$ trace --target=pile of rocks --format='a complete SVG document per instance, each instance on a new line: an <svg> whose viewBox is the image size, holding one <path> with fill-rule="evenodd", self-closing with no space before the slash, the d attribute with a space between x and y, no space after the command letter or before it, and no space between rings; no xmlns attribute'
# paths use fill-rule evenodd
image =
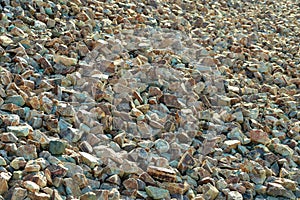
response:
<svg viewBox="0 0 300 200"><path fill-rule="evenodd" d="M105 199L272 199L300 199L300 91L299 16L299 3L291 1L269 1L265 2L229 0L225 3L212 1L140 1L52 0L5 0L0 3L0 122L1 126L0 141L0 199L78 199L82 200Z"/></svg>

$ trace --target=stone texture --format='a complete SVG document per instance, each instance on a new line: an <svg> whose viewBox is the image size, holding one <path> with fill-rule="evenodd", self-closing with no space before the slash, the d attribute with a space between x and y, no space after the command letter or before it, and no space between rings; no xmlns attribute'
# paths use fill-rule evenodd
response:
<svg viewBox="0 0 300 200"><path fill-rule="evenodd" d="M152 198L155 199L157 199L170 198L170 195L168 190L163 189L156 187L151 186L147 186L146 189L147 194Z"/></svg>

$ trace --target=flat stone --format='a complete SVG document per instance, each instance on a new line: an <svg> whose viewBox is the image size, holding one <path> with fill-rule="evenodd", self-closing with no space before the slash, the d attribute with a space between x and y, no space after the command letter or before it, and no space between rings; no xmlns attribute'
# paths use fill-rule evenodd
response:
<svg viewBox="0 0 300 200"><path fill-rule="evenodd" d="M60 64L64 64L62 65L69 66L76 65L77 63L77 59L68 57L66 56L61 55L57 55L55 54L53 58L54 62Z"/></svg>
<svg viewBox="0 0 300 200"><path fill-rule="evenodd" d="M164 182L158 185L162 188L168 190L170 194L180 194L182 195L186 193L190 187L190 186L187 182L181 183L176 183Z"/></svg>
<svg viewBox="0 0 300 200"><path fill-rule="evenodd" d="M147 193L151 198L156 199L163 199L170 198L170 195L168 190L159 188L157 187L151 186L147 186L145 189Z"/></svg>
<svg viewBox="0 0 300 200"><path fill-rule="evenodd" d="M9 126L7 127L7 131L10 132L14 133L17 137L24 137L29 136L27 135L31 132L29 131L32 131L32 127L28 125L23 125L21 126Z"/></svg>
<svg viewBox="0 0 300 200"><path fill-rule="evenodd" d="M152 177L159 180L164 181L171 182L175 182L176 180L176 173L173 169L163 168L164 167L149 166L147 169L147 173Z"/></svg>
<svg viewBox="0 0 300 200"><path fill-rule="evenodd" d="M10 96L6 98L5 103L12 103L18 106L22 106L25 105L25 101L21 95L12 95L14 96Z"/></svg>

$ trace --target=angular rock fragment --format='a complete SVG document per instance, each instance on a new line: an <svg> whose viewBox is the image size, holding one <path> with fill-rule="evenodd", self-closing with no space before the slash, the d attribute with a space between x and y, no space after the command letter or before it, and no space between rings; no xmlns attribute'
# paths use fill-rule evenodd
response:
<svg viewBox="0 0 300 200"><path fill-rule="evenodd" d="M176 181L176 172L174 170L160 167L150 166L147 169L147 173L152 177L157 179L161 181L174 182Z"/></svg>

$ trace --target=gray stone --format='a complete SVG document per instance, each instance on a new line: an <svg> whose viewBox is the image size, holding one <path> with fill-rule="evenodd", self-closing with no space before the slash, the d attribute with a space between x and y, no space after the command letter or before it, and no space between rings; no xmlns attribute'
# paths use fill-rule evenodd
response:
<svg viewBox="0 0 300 200"><path fill-rule="evenodd" d="M56 155L63 154L65 151L66 144L63 141L59 140L52 140L51 142L50 140L49 146L49 150L51 154Z"/></svg>
<svg viewBox="0 0 300 200"><path fill-rule="evenodd" d="M147 193L151 198L156 199L166 199L170 198L170 195L168 190L159 188L157 187L151 186L147 186L145 189Z"/></svg>

